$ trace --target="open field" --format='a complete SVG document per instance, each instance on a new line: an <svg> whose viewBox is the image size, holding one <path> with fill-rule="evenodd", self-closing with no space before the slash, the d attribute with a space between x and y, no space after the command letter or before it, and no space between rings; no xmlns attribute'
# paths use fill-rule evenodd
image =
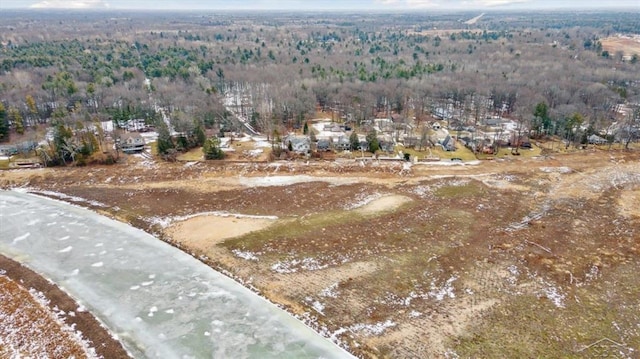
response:
<svg viewBox="0 0 640 359"><path fill-rule="evenodd" d="M543 157L508 156L474 164L421 164L345 161L250 163L147 163L132 156L127 166L0 171L0 183L3 187L24 186L76 196L75 203L91 207L90 200L110 206L93 208L153 233L220 269L283 307L361 358L471 357L552 357L585 358L604 355L634 359L640 346L640 329L637 325L640 297L636 274L640 268L640 215L635 207L640 189L640 157L637 152L589 150Z"/></svg>
<svg viewBox="0 0 640 359"><path fill-rule="evenodd" d="M629 56L636 54L640 56L640 38L638 37L633 38L627 37L622 37L616 36L602 39L601 41L603 49L607 51L612 55L619 51L621 51L624 55Z"/></svg>

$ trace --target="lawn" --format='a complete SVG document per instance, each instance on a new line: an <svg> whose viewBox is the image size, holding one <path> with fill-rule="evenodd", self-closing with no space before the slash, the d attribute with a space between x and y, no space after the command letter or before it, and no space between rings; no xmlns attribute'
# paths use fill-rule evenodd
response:
<svg viewBox="0 0 640 359"><path fill-rule="evenodd" d="M200 161L204 159L203 156L202 147L197 147L185 153L180 154L177 158L178 161Z"/></svg>
<svg viewBox="0 0 640 359"><path fill-rule="evenodd" d="M417 149L407 148L401 146L397 146L395 151L402 151L403 153L407 153L413 156L417 156L420 161L426 158L431 156L439 158L442 160L449 160L453 158L459 158L464 161L472 161L477 159L474 153L467 148L461 146L456 149L456 151L444 151L441 147L437 146L430 149L425 149L422 151L418 151Z"/></svg>

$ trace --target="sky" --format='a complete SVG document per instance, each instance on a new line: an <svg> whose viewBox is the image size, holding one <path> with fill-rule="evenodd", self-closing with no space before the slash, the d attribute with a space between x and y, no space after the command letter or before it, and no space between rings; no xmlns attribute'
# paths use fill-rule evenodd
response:
<svg viewBox="0 0 640 359"><path fill-rule="evenodd" d="M487 10L518 9L546 9L563 8L581 9L604 8L632 8L640 11L640 0L493 0L0 0L0 9L24 8L45 9L51 8L64 9L140 9L159 10L170 9L193 10L199 9L220 10L369 10L458 10L483 9Z"/></svg>

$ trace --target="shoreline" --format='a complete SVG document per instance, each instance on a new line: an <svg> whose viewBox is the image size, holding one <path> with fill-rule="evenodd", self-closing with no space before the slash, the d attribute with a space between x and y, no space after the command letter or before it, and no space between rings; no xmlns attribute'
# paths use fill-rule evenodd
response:
<svg viewBox="0 0 640 359"><path fill-rule="evenodd" d="M22 287L28 289L32 288L37 291L42 293L49 302L47 307L50 312L54 312L54 308L58 309L60 319L66 324L71 326L82 334L82 338L88 342L88 346L94 349L99 358L127 359L132 358L120 341L114 338L112 333L89 311L80 311L77 301L57 285L52 283L43 276L19 262L0 253L0 267L7 278ZM75 315L67 315L72 311Z"/></svg>
<svg viewBox="0 0 640 359"><path fill-rule="evenodd" d="M332 340L309 321L293 312L285 305L274 301L257 288L204 255L204 251L185 244L169 235L166 230L177 224L193 219L209 216L222 217L235 216L229 213L217 214L206 213L180 218L157 234L128 222L108 211L101 205L97 206L90 201L82 198L68 196L61 192L54 192L36 188L17 187L0 189L0 191L16 191L43 198L53 201L58 201L76 207L91 211L101 216L114 220L138 230L142 231L190 256L213 270L227 277L253 293L267 303L275 306L291 317L343 351L348 357L356 358L353 354ZM61 310L65 312L79 307L77 301L55 284L40 274L21 263L0 253L0 269L6 270L6 276L24 286L31 282L33 288L44 293L46 298L50 300L49 310L57 306ZM95 329L96 334L90 336L85 334L80 325L76 325L86 339L95 344L94 337L99 340L106 336L112 343L108 345L101 344L103 351L108 350L105 356L96 349L97 354L109 359L128 359L132 358L118 339L114 338L114 334L105 326L89 311L84 311L82 317L88 317L84 326L93 333ZM252 216L248 215L247 218L274 221L275 218L268 216ZM77 322L68 320L72 317L64 316L65 321L72 325ZM114 344L121 349L122 353L110 347ZM56 294L54 298L50 298L49 291ZM76 314L76 318L80 315Z"/></svg>
<svg viewBox="0 0 640 359"><path fill-rule="evenodd" d="M565 250L552 240L566 228L561 213L578 212L592 231L604 227L601 202L611 203L622 189L611 185L627 182L631 191L637 183L638 153L593 153L500 162L490 160L477 166L428 168L416 165L407 173L399 173L394 165L366 168L280 164L288 170L274 172L271 167L245 168L204 163L193 166L158 163L158 168L134 173L103 167L0 174L0 184L6 189L13 188L85 208L148 233L242 285L348 352L359 357L411 357L415 354L439 356L457 348L452 338L462 338L480 328L505 306L541 297L549 285L562 292L576 290L576 282L567 282L546 264L550 261L542 247L521 245L522 237L560 254ZM261 233L209 243L203 248L173 238L167 229L184 220L220 214L253 218L275 217L299 229L279 225ZM518 227L519 237L506 236L510 227L542 209L555 213ZM540 271L539 277L511 281L510 268ZM574 278L580 278L580 268L564 259L567 253L552 260L569 267ZM375 199L390 211L368 213L364 207ZM411 229L402 241L389 237L403 228ZM614 266L617 262L603 257L596 262ZM388 206L391 199L408 199L397 206ZM515 297L503 294L506 289L523 292ZM270 231L279 235L275 241L263 236ZM239 186L239 178L247 177L249 185ZM591 265L590 257L572 259ZM545 319L553 329L555 315ZM486 205L490 200L498 203L497 209ZM588 189L594 186L601 189L594 195ZM456 241L446 240L452 230ZM339 257L344 250L353 257ZM309 267L300 261L310 257ZM437 254L422 258L422 252ZM457 231L462 224L470 230ZM506 327L517 324L499 322ZM572 207L575 202L585 207ZM248 257L237 256L235 250Z"/></svg>

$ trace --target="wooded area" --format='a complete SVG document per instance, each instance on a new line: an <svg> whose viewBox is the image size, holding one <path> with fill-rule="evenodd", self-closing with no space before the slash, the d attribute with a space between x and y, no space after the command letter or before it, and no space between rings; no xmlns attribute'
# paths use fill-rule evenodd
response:
<svg viewBox="0 0 640 359"><path fill-rule="evenodd" d="M203 145L202 128L214 133L240 129L241 125L228 110L232 105L257 130L268 135L300 128L320 110L357 128L365 120L397 114L421 124L442 110L456 126L472 126L491 115L513 118L535 137L558 135L569 141L579 141L594 133L630 141L638 137L638 104L640 100L640 66L637 54L603 50L601 39L619 34L640 34L639 13L490 12L473 24L464 23L475 13L284 13L224 12L203 14L184 12L44 12L15 10L0 13L0 101L3 105L0 123L0 141L8 141L12 134L34 133L30 139L42 141L33 129L42 124L62 126L75 133L98 122L111 119L121 126L134 119L145 119L152 127L168 125L195 145ZM74 145L59 160L64 163L77 151L93 152L103 140L82 135L71 141Z"/></svg>

